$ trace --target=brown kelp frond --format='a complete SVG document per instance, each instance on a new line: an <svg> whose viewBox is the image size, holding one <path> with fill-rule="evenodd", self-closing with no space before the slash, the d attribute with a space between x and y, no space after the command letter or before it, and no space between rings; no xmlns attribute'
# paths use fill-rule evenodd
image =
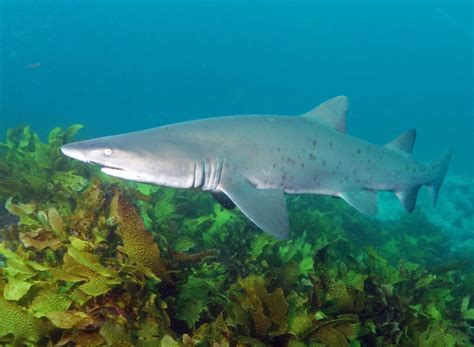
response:
<svg viewBox="0 0 474 347"><path fill-rule="evenodd" d="M160 251L158 246L149 232L145 228L144 224L139 215L135 207L117 190L112 200L110 208L110 217L115 219L118 225L118 233L122 240L124 253L128 256L131 262L147 269L157 276L166 279L169 277L166 271L166 264L160 256Z"/></svg>

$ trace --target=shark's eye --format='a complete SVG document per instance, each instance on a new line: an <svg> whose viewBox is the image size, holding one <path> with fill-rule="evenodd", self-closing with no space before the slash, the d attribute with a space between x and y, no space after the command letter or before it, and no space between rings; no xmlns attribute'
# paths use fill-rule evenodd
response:
<svg viewBox="0 0 474 347"><path fill-rule="evenodd" d="M104 155L109 156L112 154L112 150L110 149L105 149L104 151Z"/></svg>

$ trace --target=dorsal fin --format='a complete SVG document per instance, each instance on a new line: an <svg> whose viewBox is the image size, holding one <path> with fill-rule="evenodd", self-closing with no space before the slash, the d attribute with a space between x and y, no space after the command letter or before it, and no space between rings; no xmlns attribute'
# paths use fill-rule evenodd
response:
<svg viewBox="0 0 474 347"><path fill-rule="evenodd" d="M385 145L385 147L389 149L403 152L407 154L411 155L416 137L416 131L415 129L411 129L406 132L400 135L396 138Z"/></svg>
<svg viewBox="0 0 474 347"><path fill-rule="evenodd" d="M346 132L346 113L348 109L348 98L345 96L338 96L324 102L312 110L308 112L303 114L302 117L322 123L330 127L342 132Z"/></svg>

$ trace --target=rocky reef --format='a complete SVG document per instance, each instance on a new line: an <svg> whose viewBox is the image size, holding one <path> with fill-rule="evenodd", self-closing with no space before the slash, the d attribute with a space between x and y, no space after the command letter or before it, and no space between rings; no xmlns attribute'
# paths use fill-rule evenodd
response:
<svg viewBox="0 0 474 347"><path fill-rule="evenodd" d="M226 210L204 192L176 190L125 182L106 177L93 168L64 158L58 150L61 144L71 141L80 125L66 130L53 128L45 144L27 127L9 130L5 143L0 145L0 199L8 213L0 212L0 322L0 341L1 345L112 346L389 346L402 345L431 346L465 346L474 343L474 305L471 299L474 283L470 254L454 251L452 245L466 237L459 233L457 242L431 214L419 209L413 214L379 219L365 217L336 199L313 196L292 196L288 198L292 223L290 241L278 241L258 231L236 210ZM449 225L469 230L468 216ZM459 185L447 181L448 195L457 194L450 184ZM461 208L469 211L471 204Z"/></svg>

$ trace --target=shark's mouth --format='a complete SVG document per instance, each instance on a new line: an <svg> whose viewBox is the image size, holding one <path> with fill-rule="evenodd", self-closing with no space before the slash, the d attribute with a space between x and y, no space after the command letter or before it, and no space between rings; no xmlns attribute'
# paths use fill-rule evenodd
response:
<svg viewBox="0 0 474 347"><path fill-rule="evenodd" d="M102 172L108 175L119 178L131 180L137 180L141 179L139 174L129 170L124 169L117 167L105 165L101 163L90 161L89 162L94 164L100 167L101 171Z"/></svg>
<svg viewBox="0 0 474 347"><path fill-rule="evenodd" d="M102 172L106 173L111 172L123 172L128 171L120 168L119 168L108 166L101 166L100 168Z"/></svg>
<svg viewBox="0 0 474 347"><path fill-rule="evenodd" d="M141 176L136 173L118 168L108 167L101 167L101 171L106 174L112 176L124 179L133 180L139 180Z"/></svg>
<svg viewBox="0 0 474 347"><path fill-rule="evenodd" d="M87 159L86 163L93 164L101 168L101 170L106 169L117 170L122 171L126 171L126 170L121 168L109 165L104 164L96 161L88 160Z"/></svg>

